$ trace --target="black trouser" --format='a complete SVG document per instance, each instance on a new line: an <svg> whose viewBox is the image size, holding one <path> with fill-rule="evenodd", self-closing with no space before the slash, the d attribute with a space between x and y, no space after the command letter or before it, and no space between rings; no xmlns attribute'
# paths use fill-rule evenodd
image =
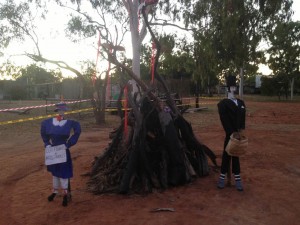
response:
<svg viewBox="0 0 300 225"><path fill-rule="evenodd" d="M230 135L226 135L224 143L224 149L222 157L221 172L222 174L226 174L228 171L230 165L231 159L232 161L232 173L236 175L240 174L240 166L239 157L230 156L225 150L226 147L230 139Z"/></svg>

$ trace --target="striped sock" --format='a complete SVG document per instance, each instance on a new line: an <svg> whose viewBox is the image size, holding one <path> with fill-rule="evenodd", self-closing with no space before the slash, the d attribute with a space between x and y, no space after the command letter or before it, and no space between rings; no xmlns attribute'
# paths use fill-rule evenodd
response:
<svg viewBox="0 0 300 225"><path fill-rule="evenodd" d="M234 174L235 181L241 181L241 178L239 174L235 175Z"/></svg>

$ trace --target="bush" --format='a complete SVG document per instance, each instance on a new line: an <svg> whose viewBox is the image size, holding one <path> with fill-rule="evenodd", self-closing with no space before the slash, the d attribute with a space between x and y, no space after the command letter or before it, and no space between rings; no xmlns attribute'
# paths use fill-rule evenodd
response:
<svg viewBox="0 0 300 225"><path fill-rule="evenodd" d="M26 88L22 86L18 86L20 85L11 87L9 92L12 100L22 100L26 99Z"/></svg>

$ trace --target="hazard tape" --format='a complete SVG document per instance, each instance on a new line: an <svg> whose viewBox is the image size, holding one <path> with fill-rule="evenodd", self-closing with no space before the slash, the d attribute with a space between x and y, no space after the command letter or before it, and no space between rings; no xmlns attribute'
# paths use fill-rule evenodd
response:
<svg viewBox="0 0 300 225"><path fill-rule="evenodd" d="M48 118L54 117L58 114L50 114L48 115L40 116L28 118L15 120L6 121L0 122L0 125L3 125L12 124L24 122L38 120ZM66 115L71 114L83 112L91 111L95 108L87 108L85 109L75 110L67 112L65 112ZM107 112L117 111L117 109L105 109L106 113ZM129 107L127 110L131 110ZM121 109L124 110L126 109Z"/></svg>
<svg viewBox="0 0 300 225"><path fill-rule="evenodd" d="M50 114L52 115L47 115L34 117L22 119L6 121L0 122L0 125L3 125L12 124L24 122L37 120L54 117L58 114ZM71 114L83 112L91 111L95 108L85 108L87 109L72 110L74 111L65 112L66 115ZM111 112L118 111L118 109L114 108L108 109L108 108L104 110L107 112ZM197 104L204 105L211 104L215 104L215 102L201 102ZM196 105L196 103L190 103L188 104L181 104L176 106L187 106ZM131 110L131 108L129 108L126 110ZM125 110L123 107L121 110ZM87 101L89 100L85 100L83 101ZM78 102L77 100L76 102Z"/></svg>
<svg viewBox="0 0 300 225"><path fill-rule="evenodd" d="M57 104L55 103L51 104L49 104L34 106L29 106L16 108L0 109L0 112L16 111L21 110L29 109L40 108L52 106L54 106ZM91 101L91 99L84 99L86 100L70 101L65 101L65 103L70 104L76 103L83 102ZM220 97L198 97L201 99L220 99ZM191 100L196 98L182 98L180 99L174 99L175 101L182 100ZM110 100L110 102L116 102L119 100ZM125 100L120 100L123 101Z"/></svg>
<svg viewBox="0 0 300 225"><path fill-rule="evenodd" d="M51 104L42 105L34 106L30 106L24 107L14 108L4 109L0 109L0 112L17 111L18 110L30 109L39 108L51 106L55 106L57 104L55 103ZM91 101L91 99L86 99L86 100L70 101L64 101L65 103L70 104L81 102Z"/></svg>
<svg viewBox="0 0 300 225"><path fill-rule="evenodd" d="M29 118L16 120L6 121L0 122L0 125L14 124L17 123L31 121L40 119L49 118L53 116L54 115L49 115L45 116L41 116Z"/></svg>

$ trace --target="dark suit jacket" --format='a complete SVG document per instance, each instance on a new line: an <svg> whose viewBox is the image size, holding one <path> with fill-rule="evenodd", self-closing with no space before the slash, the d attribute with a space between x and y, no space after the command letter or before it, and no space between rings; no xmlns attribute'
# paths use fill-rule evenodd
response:
<svg viewBox="0 0 300 225"><path fill-rule="evenodd" d="M218 104L218 110L221 122L224 129L227 137L231 135L232 133L237 131L241 129L245 129L245 123L246 107L243 100L237 99L238 106L232 100L228 99L222 99Z"/></svg>

